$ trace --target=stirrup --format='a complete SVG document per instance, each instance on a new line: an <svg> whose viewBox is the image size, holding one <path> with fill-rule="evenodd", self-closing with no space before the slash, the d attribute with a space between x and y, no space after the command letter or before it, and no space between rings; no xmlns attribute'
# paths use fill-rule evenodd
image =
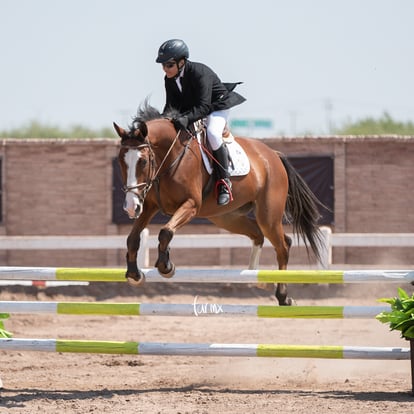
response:
<svg viewBox="0 0 414 414"><path fill-rule="evenodd" d="M215 189L217 204L220 205L227 205L229 202L233 201L232 190L231 192L232 185L230 180L228 179L221 179L216 182L216 185Z"/></svg>

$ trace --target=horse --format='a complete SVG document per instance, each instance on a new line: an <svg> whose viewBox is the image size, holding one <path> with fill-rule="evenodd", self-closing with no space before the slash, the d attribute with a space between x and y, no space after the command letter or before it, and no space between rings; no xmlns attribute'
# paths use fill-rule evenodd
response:
<svg viewBox="0 0 414 414"><path fill-rule="evenodd" d="M190 130L176 130L170 116L161 113L146 102L139 109L127 131L114 122L114 128L121 139L118 157L125 194L124 209L134 222L127 239L126 274L127 281L133 285L141 285L145 280L145 275L137 264L137 255L140 245L140 234L158 211L172 217L161 227L158 236L158 256L155 266L162 277L169 278L175 274L175 265L170 259L170 243L176 231L196 217L206 218L217 226L230 232L247 236L253 242L248 269L256 269L265 237L274 247L279 270L287 269L291 239L284 231L283 218L287 219L292 226L294 235L304 240L308 255L312 252L319 261L322 237L318 225L320 215L318 209L319 201L302 178L285 157L262 142L251 138L234 138L244 150L250 162L250 170L246 175L232 178L232 201L224 206L217 206L213 188L212 179L202 162L201 144ZM294 301L287 295L287 285L278 282L275 293L279 305L291 305Z"/></svg>

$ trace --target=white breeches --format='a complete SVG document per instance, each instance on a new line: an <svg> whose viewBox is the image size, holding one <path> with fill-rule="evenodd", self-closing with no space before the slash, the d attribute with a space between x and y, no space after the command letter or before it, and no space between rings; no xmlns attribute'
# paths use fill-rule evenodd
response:
<svg viewBox="0 0 414 414"><path fill-rule="evenodd" d="M230 110L228 109L226 110L222 110L213 112L207 116L206 122L207 132L207 138L212 150L215 151L221 146L223 142L222 138L223 132L229 116Z"/></svg>

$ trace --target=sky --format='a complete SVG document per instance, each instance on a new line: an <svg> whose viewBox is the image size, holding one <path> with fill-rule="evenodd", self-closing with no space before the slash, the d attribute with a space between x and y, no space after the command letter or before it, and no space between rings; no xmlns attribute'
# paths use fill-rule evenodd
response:
<svg viewBox="0 0 414 414"><path fill-rule="evenodd" d="M0 130L10 130L34 120L63 127L79 124L93 128L111 127L113 121L127 127L142 102L148 97L152 105L162 110L165 97L162 67L154 62L159 47L166 39L182 38L190 48L190 60L206 63L226 82L243 81L237 91L247 99L245 103L231 109L231 122L269 120L266 128L255 128L251 126L242 132L246 135L268 136L273 135L328 134L345 123L368 117L380 118L386 110L394 120L414 122L414 0L211 0L207 2L181 1L100 0L0 0Z"/></svg>

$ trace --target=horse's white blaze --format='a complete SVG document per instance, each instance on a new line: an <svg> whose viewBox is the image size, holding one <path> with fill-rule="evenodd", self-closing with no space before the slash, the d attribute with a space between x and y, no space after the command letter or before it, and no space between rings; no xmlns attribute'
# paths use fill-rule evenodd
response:
<svg viewBox="0 0 414 414"><path fill-rule="evenodd" d="M129 149L125 154L124 159L127 166L127 181L126 185L129 187L132 187L137 185L136 173L136 166L138 161L141 156L141 152L139 150L133 149Z"/></svg>
<svg viewBox="0 0 414 414"><path fill-rule="evenodd" d="M134 187L138 184L136 176L136 167L137 163L141 156L141 151L134 149L129 149L124 156L124 160L126 164L127 168L127 179L126 186L130 188ZM134 192L127 192L125 199L124 205L124 209L128 214L129 218L136 218L136 213L137 207L141 204L139 199Z"/></svg>

